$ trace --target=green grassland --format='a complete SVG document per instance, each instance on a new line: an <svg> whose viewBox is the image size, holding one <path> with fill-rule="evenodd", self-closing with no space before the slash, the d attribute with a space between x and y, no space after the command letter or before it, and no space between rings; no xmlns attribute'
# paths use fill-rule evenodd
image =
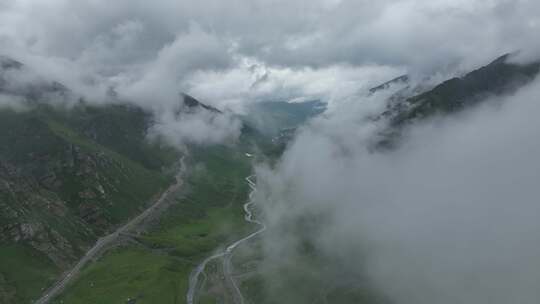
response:
<svg viewBox="0 0 540 304"><path fill-rule="evenodd" d="M128 298L136 298L138 303L184 303L188 285L189 274L198 262L226 243L247 233L254 228L244 223L242 206L247 198L248 188L244 179L250 172L250 165L246 157L238 151L224 146L202 149L194 149L190 167L193 168L187 179L185 195L169 208L158 224L147 233L135 239L140 244L121 247L107 253L101 259L85 268L79 278L53 303L125 303Z"/></svg>
<svg viewBox="0 0 540 304"><path fill-rule="evenodd" d="M52 303L124 303L130 298L136 298L138 303L182 303L187 284L186 276L190 273L193 266L190 262L181 260L164 254L155 254L150 251L136 247L123 247L110 252L96 263L89 265L83 272L80 279L75 282L67 292Z"/></svg>
<svg viewBox="0 0 540 304"><path fill-rule="evenodd" d="M39 297L42 290L52 284L58 274L58 270L47 257L27 246L18 244L10 244L12 245L2 246L0 252L0 274L5 274L0 276L0 303L30 303L31 300Z"/></svg>

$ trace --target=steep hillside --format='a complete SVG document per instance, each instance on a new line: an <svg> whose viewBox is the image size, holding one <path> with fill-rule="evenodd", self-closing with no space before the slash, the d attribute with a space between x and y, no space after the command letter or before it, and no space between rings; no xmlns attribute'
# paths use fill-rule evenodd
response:
<svg viewBox="0 0 540 304"><path fill-rule="evenodd" d="M502 96L511 94L534 79L540 71L540 62L534 62L526 64L517 64L509 61L510 55L506 54L498 58L489 64L479 68L460 77L456 77L445 81L428 90L409 97L401 91L391 96L386 111L375 119L386 118L389 122L389 126L374 143L376 148L392 148L398 143L403 130L409 125L419 121L439 115L450 115L475 106L492 97ZM389 87L384 84L377 87L381 91Z"/></svg>
<svg viewBox="0 0 540 304"><path fill-rule="evenodd" d="M4 254L0 268L0 274L5 282L4 286L10 286L11 302L25 302L54 280L59 271L64 270L81 255L97 238L137 213L172 182L172 177L164 172L161 167L171 167L178 158L176 151L147 143L144 138L144 116L127 106L90 107L81 105L74 109L58 111L46 106L22 112L5 109L0 110L0 220L0 247ZM13 268L12 265L31 263L31 259L42 265L29 268ZM51 271L41 273L40 269Z"/></svg>
<svg viewBox="0 0 540 304"><path fill-rule="evenodd" d="M22 63L6 57L0 57L0 93L8 105L0 107L0 227L0 303L26 303L35 298L88 249L98 238L138 213L173 181L172 174L180 154L172 148L146 141L146 131L153 121L151 115L140 108L121 104L113 104L102 106L91 106L80 100L73 106L63 106L68 99L73 104L76 98L69 89L59 83L36 75Z"/></svg>
<svg viewBox="0 0 540 304"><path fill-rule="evenodd" d="M409 98L402 102L402 110L393 117L392 122L395 125L399 125L415 119L421 119L436 114L445 114L457 112L467 107L473 106L488 97L510 94L519 88L533 80L540 71L540 61L522 65L508 62L510 55L506 54L487 65L471 72L462 77L458 77L447 80L428 91Z"/></svg>
<svg viewBox="0 0 540 304"><path fill-rule="evenodd" d="M222 113L221 111L211 106L207 105L203 103L191 96L187 94L181 92L180 96L183 101L183 103L186 107L194 109L195 108L200 108L211 111L212 112L218 113Z"/></svg>
<svg viewBox="0 0 540 304"><path fill-rule="evenodd" d="M388 89L390 86L400 84L407 84L409 81L409 76L407 75L402 75L397 77L386 82L376 86L369 89L369 93L372 94L377 92L380 91Z"/></svg>
<svg viewBox="0 0 540 304"><path fill-rule="evenodd" d="M0 104L0 260L0 303L27 303L35 299L59 277L60 273L70 268L98 239L114 230L146 208L173 182L181 152L159 140L149 141L146 135L155 122L154 114L137 106L118 102L112 95L110 103L98 106L88 104L61 84L35 75L21 63L5 57L0 57L0 96L10 102L6 105ZM253 128L244 125L238 147L226 148L243 159L245 152L256 150L255 146L264 145L267 150L272 143ZM193 111L208 111L221 116L221 111L182 93L179 97L177 111L178 119L182 119L182 113ZM204 148L188 147L197 155L207 155ZM240 184L244 184L243 178L249 169L243 168Z"/></svg>

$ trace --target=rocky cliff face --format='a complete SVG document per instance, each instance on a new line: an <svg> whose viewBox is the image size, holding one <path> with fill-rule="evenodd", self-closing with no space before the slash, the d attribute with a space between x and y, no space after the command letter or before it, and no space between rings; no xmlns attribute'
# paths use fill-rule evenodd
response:
<svg viewBox="0 0 540 304"><path fill-rule="evenodd" d="M97 106L87 104L61 84L32 75L25 75L23 82L13 82L19 73L30 73L22 63L0 56L0 104L0 260L0 303L29 303L64 270L68 268L95 243L96 239L106 234L141 212L173 182L180 152L156 138L150 142L146 136L154 122L153 114L138 106L122 103L112 96L108 104ZM209 111L219 116L223 113L185 94L180 94L176 113L195 111ZM244 131L243 142L251 142L256 136Z"/></svg>
<svg viewBox="0 0 540 304"><path fill-rule="evenodd" d="M165 187L166 178L135 163L80 133L56 121L47 121L51 117L35 112L19 113L4 111L0 114L4 118L0 124L3 131L0 135L3 146L0 150L0 242L20 242L28 244L36 250L44 254L59 268L64 268L86 249L98 236L102 235L146 203L154 193ZM138 179L139 175L147 175L156 181L142 198L131 201L131 206L122 206L128 200L132 200L129 187L132 183L131 179ZM113 210L119 207L126 210Z"/></svg>
<svg viewBox="0 0 540 304"><path fill-rule="evenodd" d="M13 242L29 244L32 248L45 254L58 267L63 268L76 257L72 244L55 229L48 224L42 217L35 215L36 211L60 218L65 218L68 211L65 202L52 192L43 189L39 182L30 176L25 176L12 165L5 163L0 163L0 179L2 198L0 202L0 214L2 214L2 225L0 229L0 242L5 243Z"/></svg>

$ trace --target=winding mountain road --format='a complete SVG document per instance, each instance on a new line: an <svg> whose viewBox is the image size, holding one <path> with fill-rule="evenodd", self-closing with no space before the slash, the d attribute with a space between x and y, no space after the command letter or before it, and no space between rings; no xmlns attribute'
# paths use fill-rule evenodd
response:
<svg viewBox="0 0 540 304"><path fill-rule="evenodd" d="M139 215L132 219L112 233L103 237L99 238L93 247L89 249L86 253L70 271L66 273L64 277L54 285L48 289L42 297L34 302L36 304L45 304L63 291L67 285L71 282L79 275L80 271L88 262L92 260L106 247L114 243L122 233L124 233L141 223L144 219L148 218L156 209L162 205L170 194L175 192L184 184L181 176L185 170L184 155L180 160L181 167L176 177L176 182L163 192L157 201Z"/></svg>
<svg viewBox="0 0 540 304"><path fill-rule="evenodd" d="M227 280L229 281L233 288L235 293L234 298L235 303L240 304L244 302L242 294L233 277L231 269L232 268L230 259L231 259L233 252L239 245L251 239L266 230L266 226L261 222L253 218L253 214L249 208L255 203L253 197L256 191L256 184L251 180L255 175L251 175L245 178L251 190L248 202L243 207L245 214L245 221L256 224L261 227L256 231L241 239L236 241L227 247L224 251L215 254L202 261L191 273L189 279L189 288L186 296L187 304L194 304L195 295L200 276L203 272L207 264L214 259L223 258L224 272Z"/></svg>

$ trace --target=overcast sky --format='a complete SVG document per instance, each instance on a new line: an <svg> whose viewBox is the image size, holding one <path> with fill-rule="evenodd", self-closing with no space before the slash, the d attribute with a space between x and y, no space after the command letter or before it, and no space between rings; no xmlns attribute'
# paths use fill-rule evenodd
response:
<svg viewBox="0 0 540 304"><path fill-rule="evenodd" d="M0 0L0 52L16 58L96 99L110 86L115 86L120 95L146 103L163 103L176 101L178 90L187 91L208 102L222 107L262 99L286 99L299 100L313 98L334 101L383 80L406 72L415 74L454 73L484 64L504 53L521 49L533 53L539 46L537 35L540 25L540 2L533 0L405 0L400 1L326 0L230 0L159 0L155 1L129 0L108 1L102 0L77 1L67 0ZM366 77L366 69L374 73Z"/></svg>

